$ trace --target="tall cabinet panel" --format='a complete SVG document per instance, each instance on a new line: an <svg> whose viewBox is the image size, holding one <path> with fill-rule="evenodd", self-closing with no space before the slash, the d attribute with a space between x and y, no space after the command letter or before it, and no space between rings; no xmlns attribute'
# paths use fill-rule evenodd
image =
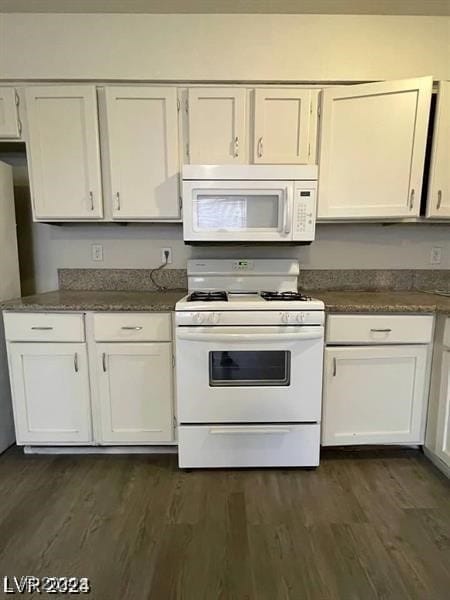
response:
<svg viewBox="0 0 450 600"><path fill-rule="evenodd" d="M425 150L432 86L432 77L332 88L323 91L319 187L318 217L330 219L410 217L419 216Z"/></svg>
<svg viewBox="0 0 450 600"><path fill-rule="evenodd" d="M430 170L430 174L427 204L427 217L443 218L450 217L450 100L450 82L440 82L439 86L434 127L434 134Z"/></svg>
<svg viewBox="0 0 450 600"><path fill-rule="evenodd" d="M310 158L310 149L309 136L311 109L311 91L304 89L260 88L255 90L254 117L254 162L266 164L289 164L308 163Z"/></svg>
<svg viewBox="0 0 450 600"><path fill-rule="evenodd" d="M188 95L189 158L190 164L234 164L247 162L246 141L246 88L189 88Z"/></svg>
<svg viewBox="0 0 450 600"><path fill-rule="evenodd" d="M58 86L32 87L26 89L26 102L28 125L28 146L34 214L35 220L73 220L96 219L103 217L102 198L96 90L94 86L69 86Z"/></svg>
<svg viewBox="0 0 450 600"><path fill-rule="evenodd" d="M162 87L105 87L107 122L108 148L109 153L112 201L112 215L114 219L176 219L180 217L179 194L178 130L177 93L176 88Z"/></svg>

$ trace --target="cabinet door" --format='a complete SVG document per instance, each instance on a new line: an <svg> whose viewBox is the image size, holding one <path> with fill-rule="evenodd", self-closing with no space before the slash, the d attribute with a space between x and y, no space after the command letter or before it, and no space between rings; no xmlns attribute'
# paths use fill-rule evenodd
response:
<svg viewBox="0 0 450 600"><path fill-rule="evenodd" d="M34 211L35 220L74 220L97 219L102 217L102 199L96 91L94 86L67 86L30 87L26 91L26 101L28 124L28 150Z"/></svg>
<svg viewBox="0 0 450 600"><path fill-rule="evenodd" d="M247 162L245 126L246 118L246 88L189 88L188 93L188 115L189 138L189 163L194 164L234 164Z"/></svg>
<svg viewBox="0 0 450 600"><path fill-rule="evenodd" d="M177 88L125 87L108 87L105 89L112 198L112 211L114 219L144 219L149 220L180 218L179 187L178 133Z"/></svg>
<svg viewBox="0 0 450 600"><path fill-rule="evenodd" d="M427 352L427 346L404 346L348 347L328 347L325 352L325 370L322 430L322 445L329 445L410 443L415 444L423 443L423 419L426 406L426 388L425 383Z"/></svg>
<svg viewBox="0 0 450 600"><path fill-rule="evenodd" d="M310 158L310 145L309 141L311 108L311 91L303 89L264 88L255 90L254 135L254 163L277 164L308 163Z"/></svg>
<svg viewBox="0 0 450 600"><path fill-rule="evenodd" d="M437 100L430 170L430 176L427 201L427 211L426 216L441 218L450 217L450 177L449 173L450 163L450 82L440 82Z"/></svg>
<svg viewBox="0 0 450 600"><path fill-rule="evenodd" d="M0 138L20 138L21 134L21 127L18 114L17 97L15 89L10 87L0 87Z"/></svg>
<svg viewBox="0 0 450 600"><path fill-rule="evenodd" d="M14 412L17 440L19 444L78 444L92 442L89 380L86 349L86 344L62 343L10 343L8 349Z"/></svg>
<svg viewBox="0 0 450 600"><path fill-rule="evenodd" d="M110 344L97 344L98 389L100 416L101 444L148 444L173 440L173 386L172 343L112 343Z"/></svg>
<svg viewBox="0 0 450 600"><path fill-rule="evenodd" d="M442 375L438 414L436 438L436 453L446 465L450 467L450 350L443 350Z"/></svg>
<svg viewBox="0 0 450 600"><path fill-rule="evenodd" d="M416 79L331 88L323 91L320 155L318 218L345 219L408 217L419 215L424 161L432 86L432 77Z"/></svg>

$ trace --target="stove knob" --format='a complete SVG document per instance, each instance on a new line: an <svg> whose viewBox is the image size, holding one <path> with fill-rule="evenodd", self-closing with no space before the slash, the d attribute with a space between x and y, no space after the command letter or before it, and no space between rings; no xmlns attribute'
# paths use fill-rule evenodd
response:
<svg viewBox="0 0 450 600"><path fill-rule="evenodd" d="M215 325L216 324L220 321L220 313L212 313L209 317L209 321L210 323Z"/></svg>
<svg viewBox="0 0 450 600"><path fill-rule="evenodd" d="M298 313L296 319L298 323L303 323L305 320L305 314L303 313Z"/></svg>
<svg viewBox="0 0 450 600"><path fill-rule="evenodd" d="M290 313L285 312L283 313L282 314L282 322L285 323L289 323L290 321L290 317L291 317Z"/></svg>
<svg viewBox="0 0 450 600"><path fill-rule="evenodd" d="M194 313L193 318L194 323L198 324L202 324L203 323L205 319L205 315L202 313Z"/></svg>

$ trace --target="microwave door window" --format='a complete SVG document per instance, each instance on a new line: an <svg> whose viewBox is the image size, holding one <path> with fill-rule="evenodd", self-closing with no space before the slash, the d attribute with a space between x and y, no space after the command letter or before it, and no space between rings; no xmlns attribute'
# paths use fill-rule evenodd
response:
<svg viewBox="0 0 450 600"><path fill-rule="evenodd" d="M261 230L278 230L280 226L280 195L273 194L250 194L246 195L228 194L199 194L196 199L197 231L209 231L226 230L230 231Z"/></svg>
<svg viewBox="0 0 450 600"><path fill-rule="evenodd" d="M243 386L247 387L272 386L290 386L290 369L291 355L290 351L227 351L209 351L209 382L211 387L230 387Z"/></svg>

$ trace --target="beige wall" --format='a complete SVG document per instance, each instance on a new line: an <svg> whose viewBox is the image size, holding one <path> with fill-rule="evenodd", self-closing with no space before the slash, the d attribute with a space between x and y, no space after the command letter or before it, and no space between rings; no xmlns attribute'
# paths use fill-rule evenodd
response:
<svg viewBox="0 0 450 600"><path fill-rule="evenodd" d="M258 81L358 81L432 75L436 79L450 79L450 17L338 15L214 15L48 14L0 14L0 79L112 79Z"/></svg>

